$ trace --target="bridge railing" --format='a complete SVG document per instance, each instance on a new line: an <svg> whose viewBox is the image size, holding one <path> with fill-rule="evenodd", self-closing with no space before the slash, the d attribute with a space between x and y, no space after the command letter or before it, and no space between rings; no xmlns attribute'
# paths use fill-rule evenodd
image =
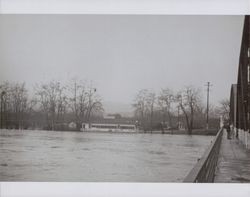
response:
<svg viewBox="0 0 250 197"><path fill-rule="evenodd" d="M194 167L189 173L186 177L183 182L213 182L214 180L215 171L217 164L220 148L223 131L223 129L220 129L216 136L202 157L197 163Z"/></svg>

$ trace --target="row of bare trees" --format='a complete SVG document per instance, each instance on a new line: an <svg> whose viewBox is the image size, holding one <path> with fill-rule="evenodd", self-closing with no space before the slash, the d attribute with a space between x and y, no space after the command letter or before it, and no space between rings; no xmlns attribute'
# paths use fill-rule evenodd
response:
<svg viewBox="0 0 250 197"><path fill-rule="evenodd" d="M78 130L83 121L90 121L91 116L102 113L103 109L101 99L98 95L96 89L87 83L79 80L73 80L70 84L64 85L57 81L53 81L46 83L37 84L34 88L33 95L29 95L25 83L13 83L5 82L0 84L1 102L1 127L19 128L20 129L32 125L30 123L32 115L39 113L45 120L42 127L53 131L57 125L70 121L74 121L77 125Z"/></svg>
<svg viewBox="0 0 250 197"><path fill-rule="evenodd" d="M1 128L6 126L9 121L12 125L12 127L18 128L22 128L24 124L24 120L28 113L29 114L30 114L33 108L34 104L33 100L28 99L28 92L26 88L24 83L14 83L4 82L4 83L0 85L1 101Z"/></svg>
<svg viewBox="0 0 250 197"><path fill-rule="evenodd" d="M202 102L201 90L192 86L189 86L178 92L174 93L170 88L163 89L157 94L146 89L140 90L136 96L134 102L133 106L135 111L135 116L139 121L140 126L144 129L147 128L153 131L153 125L154 115L158 114L158 120L159 118L159 113L163 123L167 120L169 128L179 127L179 125L174 125L173 122L173 118L182 116L185 121L185 125L189 134L192 134L192 130L194 127L194 120L196 116L199 120L201 117L205 117L205 110L204 106ZM176 121L179 124L179 120Z"/></svg>

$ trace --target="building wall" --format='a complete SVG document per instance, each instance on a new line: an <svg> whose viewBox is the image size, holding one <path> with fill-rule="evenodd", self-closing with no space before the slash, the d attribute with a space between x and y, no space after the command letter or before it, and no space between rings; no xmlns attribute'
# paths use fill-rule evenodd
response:
<svg viewBox="0 0 250 197"><path fill-rule="evenodd" d="M245 16L244 25L242 36L242 39L239 59L237 84L232 85L231 91L230 102L230 123L233 124L235 133L238 134L239 141L244 144L246 148L250 148L250 91L250 16Z"/></svg>
<svg viewBox="0 0 250 197"><path fill-rule="evenodd" d="M250 149L250 133L240 129L238 131L238 138L240 143L244 145L246 149Z"/></svg>

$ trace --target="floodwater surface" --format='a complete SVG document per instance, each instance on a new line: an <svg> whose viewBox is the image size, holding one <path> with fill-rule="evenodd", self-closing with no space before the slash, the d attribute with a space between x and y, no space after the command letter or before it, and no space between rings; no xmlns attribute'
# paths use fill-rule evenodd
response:
<svg viewBox="0 0 250 197"><path fill-rule="evenodd" d="M147 134L135 133L137 134L121 133L59 132L49 131L36 131L0 130L0 181L52 181L107 182L181 182L205 151L212 140L214 136L197 136L157 134Z"/></svg>

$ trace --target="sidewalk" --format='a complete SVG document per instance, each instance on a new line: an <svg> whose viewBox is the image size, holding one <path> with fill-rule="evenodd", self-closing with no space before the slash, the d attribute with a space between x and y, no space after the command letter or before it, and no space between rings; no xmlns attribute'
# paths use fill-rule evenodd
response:
<svg viewBox="0 0 250 197"><path fill-rule="evenodd" d="M246 150L242 144L236 139L235 138L230 140L227 139L227 134L225 130L224 130L222 138L221 146L219 156L217 169L216 169L214 182L221 183L250 183L250 150Z"/></svg>

